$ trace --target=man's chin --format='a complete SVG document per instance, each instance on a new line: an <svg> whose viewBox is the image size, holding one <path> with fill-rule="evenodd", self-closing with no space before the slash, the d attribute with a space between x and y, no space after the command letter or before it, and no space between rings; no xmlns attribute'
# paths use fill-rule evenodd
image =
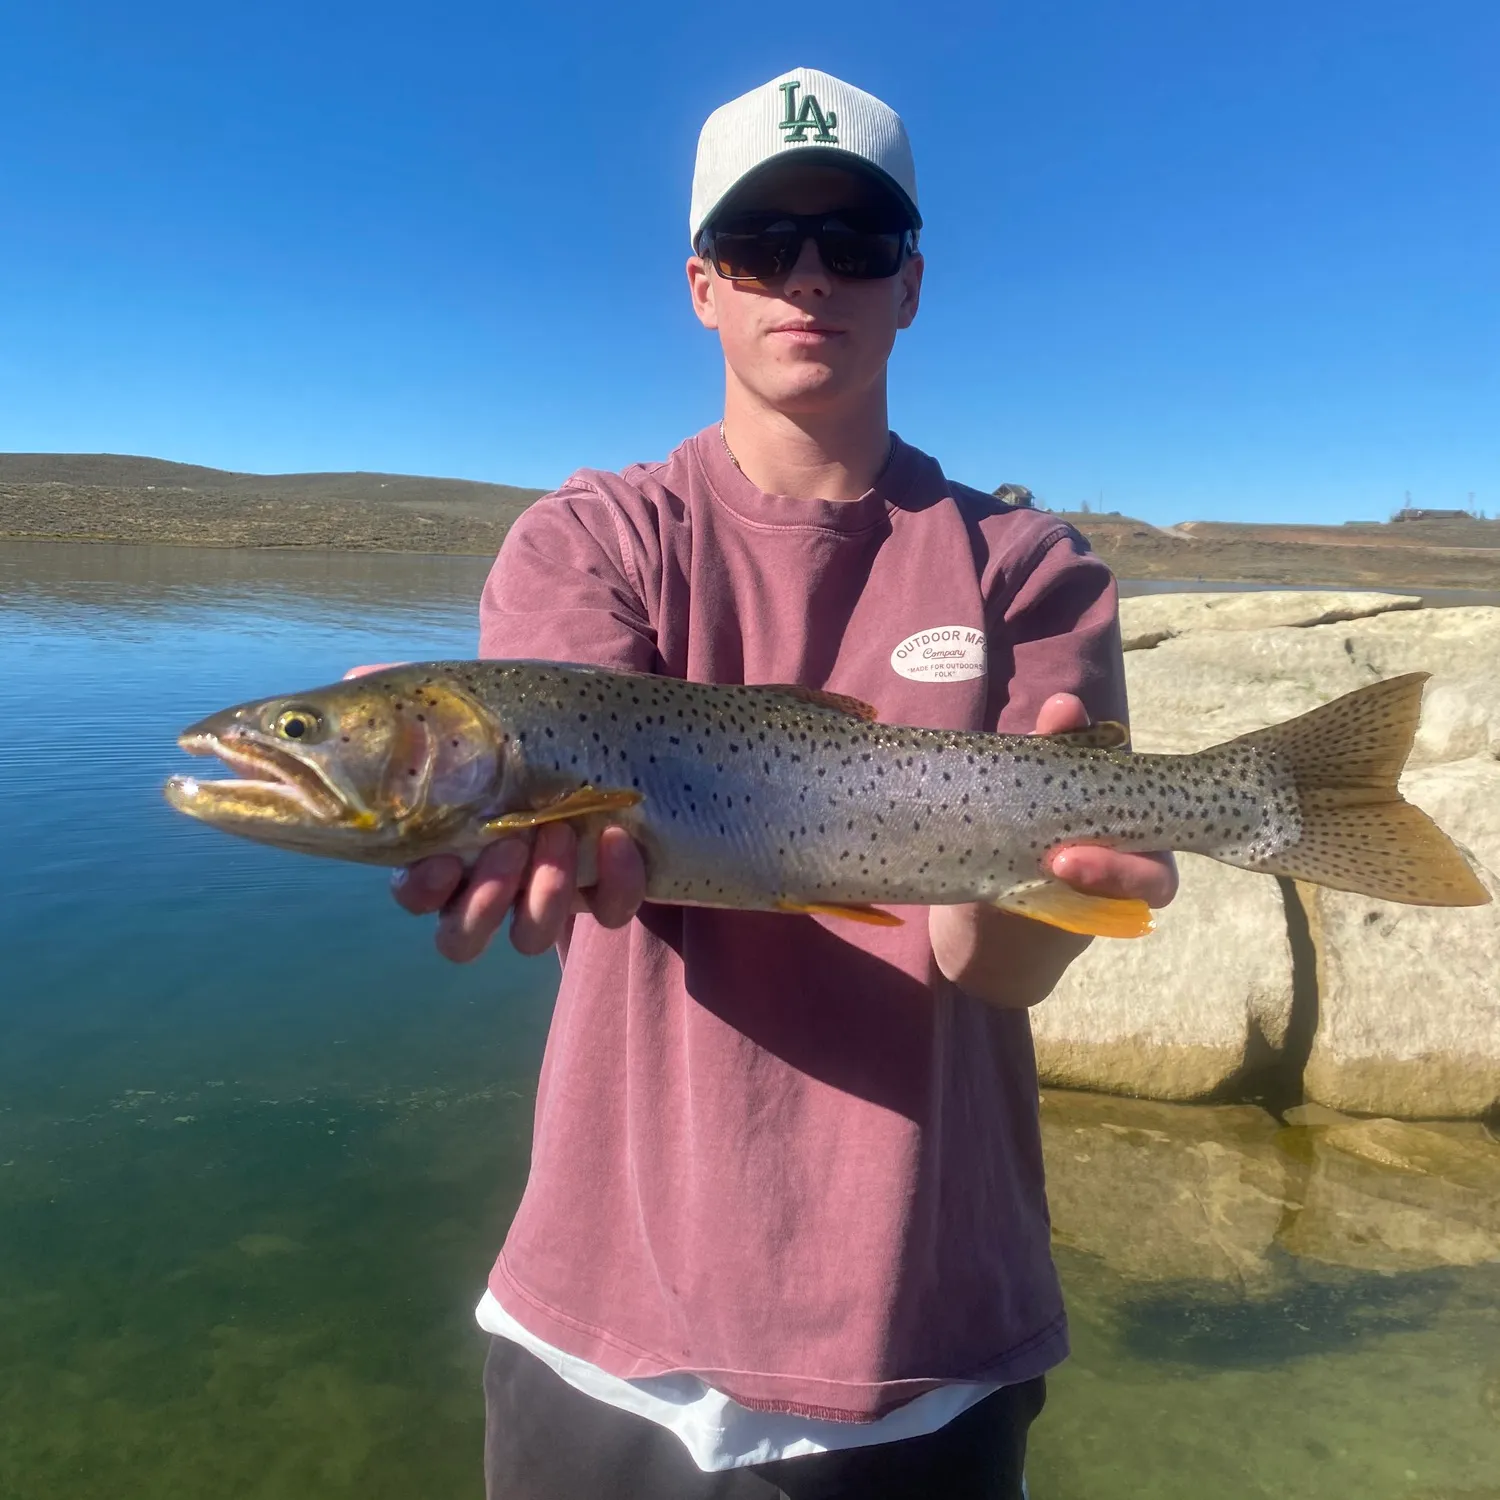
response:
<svg viewBox="0 0 1500 1500"><path fill-rule="evenodd" d="M792 414L825 412L847 403L856 393L852 383L832 369L805 364L796 371L793 378L785 378L770 382L762 389L763 399L776 410Z"/></svg>

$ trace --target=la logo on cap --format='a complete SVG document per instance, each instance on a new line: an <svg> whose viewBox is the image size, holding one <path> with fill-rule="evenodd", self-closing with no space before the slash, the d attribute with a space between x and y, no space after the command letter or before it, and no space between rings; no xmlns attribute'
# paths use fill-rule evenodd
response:
<svg viewBox="0 0 1500 1500"><path fill-rule="evenodd" d="M790 80L779 85L785 99L785 117L778 123L786 144L806 142L808 129L815 125L817 130L812 138L816 143L837 144L837 114L831 110L825 114L814 95L810 93L804 95L799 109L796 98L801 85L799 80Z"/></svg>

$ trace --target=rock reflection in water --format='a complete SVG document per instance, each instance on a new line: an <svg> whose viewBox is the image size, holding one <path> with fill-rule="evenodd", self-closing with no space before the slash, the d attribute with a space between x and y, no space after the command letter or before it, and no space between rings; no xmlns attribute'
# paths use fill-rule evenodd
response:
<svg viewBox="0 0 1500 1500"><path fill-rule="evenodd" d="M1054 1231L1058 1243L1097 1256L1119 1275L1157 1282L1235 1283L1249 1289L1319 1265L1385 1274L1500 1263L1500 1147L1480 1124L1413 1124L1391 1120L1358 1120L1314 1107L1291 1110L1285 1126L1254 1106L1185 1106L1053 1090L1043 1096L1042 1121Z"/></svg>
<svg viewBox="0 0 1500 1500"><path fill-rule="evenodd" d="M1500 1463L1500 1245L1493 1216L1500 1199L1500 1147L1477 1126L1418 1126L1299 1108L1285 1124L1257 1108L1174 1105L1050 1090L1041 1117L1055 1235L1069 1308L1074 1356L1049 1377L1050 1401L1029 1459L1034 1492L1062 1500L1149 1495L1154 1500L1242 1500L1273 1495L1280 1500L1481 1500Z"/></svg>
<svg viewBox="0 0 1500 1500"><path fill-rule="evenodd" d="M1251 1368L1345 1348L1386 1333L1422 1329L1459 1294L1452 1268L1500 1265L1500 1150L1481 1127L1353 1119L1315 1106L1291 1110L1287 1125L1252 1107L1207 1108L1048 1091L1042 1113L1054 1233L1059 1244L1097 1258L1129 1284L1114 1311L1122 1347L1136 1358L1230 1368Z"/></svg>

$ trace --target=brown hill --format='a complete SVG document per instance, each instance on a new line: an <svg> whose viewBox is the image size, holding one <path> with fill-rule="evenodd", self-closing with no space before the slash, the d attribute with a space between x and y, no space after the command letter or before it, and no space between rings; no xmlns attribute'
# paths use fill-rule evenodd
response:
<svg viewBox="0 0 1500 1500"><path fill-rule="evenodd" d="M1065 518L1080 529L1120 578L1282 584L1322 584L1389 588L1422 587L1500 590L1500 522L1467 518L1448 521L1349 524L1332 526L1261 523L1189 522L1162 529L1123 515L1067 514Z"/></svg>
<svg viewBox="0 0 1500 1500"><path fill-rule="evenodd" d="M0 535L11 537L265 547L311 547L471 553L493 553L513 519L543 490L471 481L365 472L264 475L227 471L131 455L0 454Z"/></svg>
<svg viewBox="0 0 1500 1500"><path fill-rule="evenodd" d="M275 548L322 548L493 555L514 518L543 491L481 482L364 472L263 475L227 471L142 457L101 454L0 454L0 537ZM1457 519L1329 526L1194 522L1163 528L1124 515L1067 514L1121 578L1500 590L1500 521Z"/></svg>

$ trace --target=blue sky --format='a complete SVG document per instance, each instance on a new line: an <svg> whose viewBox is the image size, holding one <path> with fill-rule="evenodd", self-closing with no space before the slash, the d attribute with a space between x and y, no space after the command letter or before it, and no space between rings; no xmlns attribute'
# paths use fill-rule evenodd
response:
<svg viewBox="0 0 1500 1500"><path fill-rule="evenodd" d="M1382 518L1403 502L1500 510L1500 8L1490 0L1156 0L784 7L287 3L105 5L53 0L0 13L0 450L126 451L251 471L374 468L550 486L575 468L657 457L720 412L718 346L692 320L683 284L687 196L697 127L715 105L792 66L821 66L888 99L906 118L916 150L929 267L924 307L892 364L892 424L968 483L1024 482L1057 507L1086 501L1153 520Z"/></svg>

